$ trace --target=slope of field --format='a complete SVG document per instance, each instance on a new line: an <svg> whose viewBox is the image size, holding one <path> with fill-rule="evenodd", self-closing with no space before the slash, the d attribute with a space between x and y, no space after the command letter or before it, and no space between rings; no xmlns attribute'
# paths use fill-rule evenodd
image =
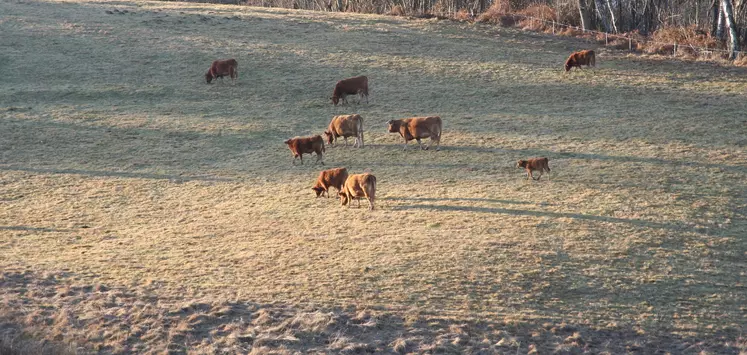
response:
<svg viewBox="0 0 747 355"><path fill-rule="evenodd" d="M373 16L180 3L124 1L12 1L0 1L0 295L0 339L6 343L30 337L57 341L81 352L303 352L624 353L745 353L747 314L747 70L707 63L646 60L600 50L596 68L565 75L560 68L569 51L594 46L581 41L488 26ZM296 135L321 134L332 115L357 112L364 116L366 148L327 147L326 167L346 166L353 174L368 169L378 177L377 210L341 208L336 199L316 198L310 188L321 166L295 165L283 141ZM440 115L445 123L441 151L402 150L401 138L386 132L385 121L414 115ZM334 107L327 100L337 79L356 75L370 76L370 104ZM205 84L203 75L212 60L231 57L239 61L239 83ZM535 156L549 156L552 174L538 182L524 180L515 160Z"/></svg>

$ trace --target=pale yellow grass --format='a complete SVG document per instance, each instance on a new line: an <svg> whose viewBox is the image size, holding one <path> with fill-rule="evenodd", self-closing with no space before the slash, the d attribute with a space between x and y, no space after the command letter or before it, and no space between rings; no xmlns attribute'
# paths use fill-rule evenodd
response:
<svg viewBox="0 0 747 355"><path fill-rule="evenodd" d="M570 51L590 46L586 42L487 26L383 17L181 3L127 2L12 1L0 3L0 45L3 49L0 90L0 264L5 310L0 316L15 331L111 353L161 351L205 353L220 352L531 352L703 351L737 353L745 349L747 222L745 69L708 64L644 60L602 51L597 68L565 75L560 67ZM326 167L345 166L352 174L369 168L378 178L377 211L341 208L335 199L315 199L310 187L321 166L291 166L292 157L282 142L289 137L321 133L332 115L356 112L364 117L366 149L327 148ZM385 132L385 121L413 115L440 115L444 121L442 151L402 151L400 138ZM362 74L371 78L371 104L334 107L327 101L336 79ZM206 85L202 76L213 59L230 57L239 61L239 81ZM533 156L549 156L552 173L538 182L526 181L514 161Z"/></svg>

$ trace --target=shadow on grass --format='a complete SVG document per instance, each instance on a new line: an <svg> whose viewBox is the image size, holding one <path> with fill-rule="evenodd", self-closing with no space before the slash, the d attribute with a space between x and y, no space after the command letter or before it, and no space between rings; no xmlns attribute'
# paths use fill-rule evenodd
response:
<svg viewBox="0 0 747 355"><path fill-rule="evenodd" d="M541 211L522 210L493 207L467 206L439 205L424 204L420 205L392 206L392 210L408 210L415 209L445 211L469 212L476 213L503 214L519 216L549 217L556 218L567 218L597 222L629 224L638 227L661 229L683 232L692 232L709 235L714 234L712 230L704 228L695 228L682 224L655 222L636 219L631 219L592 215L583 214Z"/></svg>
<svg viewBox="0 0 747 355"><path fill-rule="evenodd" d="M0 230L17 231L40 232L69 232L72 231L68 229L46 228L40 227L18 226L0 226Z"/></svg>
<svg viewBox="0 0 747 355"><path fill-rule="evenodd" d="M71 285L70 275L51 275L46 277L27 271L0 273L0 292L8 306L0 312L0 330L7 334L37 334L42 342L58 334L56 341L81 344L91 350L97 349L106 353L156 352L168 349L170 353L185 353L206 345L219 352L246 353L253 349L311 352L380 353L429 351L433 353L525 353L533 351L541 353L681 353L695 350L723 354L738 354L744 341L739 329L729 327L713 330L705 329L696 336L683 335L673 322L644 323L621 320L613 325L599 325L567 315L534 315L530 317L517 313L507 320L500 314L484 315L476 319L460 313L448 317L449 309L435 313L413 309L400 309L389 306L318 306L277 302L270 304L243 299L228 301L217 299L182 299L177 304L158 294L158 287L139 286L135 289L100 285L95 288L80 285L82 280L76 277L76 286ZM112 308L92 306L110 298L117 300L116 308L126 316L116 316ZM66 316L83 310L87 316L66 323ZM49 327L48 318L55 327L55 332L39 331ZM113 336L106 339L97 335L104 329ZM140 329L147 323L148 332L129 330L135 328ZM65 297L58 297L59 290L65 290ZM237 334L230 329L242 329Z"/></svg>
<svg viewBox="0 0 747 355"><path fill-rule="evenodd" d="M408 201L452 201L459 202L457 201L474 202L487 202L492 203L511 204L534 205L534 203L522 201L507 200L503 200L483 198L431 198L409 197L388 197L381 200Z"/></svg>
<svg viewBox="0 0 747 355"><path fill-rule="evenodd" d="M14 166L0 166L0 170L9 171L21 171L30 173L45 174L64 174L83 175L93 177L115 177L137 179L167 180L178 183L188 181L228 182L233 181L233 179L209 176L171 175L117 171L95 170L56 168L37 168Z"/></svg>

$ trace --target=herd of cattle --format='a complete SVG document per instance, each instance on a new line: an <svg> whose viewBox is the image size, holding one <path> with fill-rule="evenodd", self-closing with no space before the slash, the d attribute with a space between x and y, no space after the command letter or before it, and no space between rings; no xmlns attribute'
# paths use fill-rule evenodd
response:
<svg viewBox="0 0 747 355"><path fill-rule="evenodd" d="M373 211L376 188L376 177L370 173L356 174L349 174L346 168L337 168L322 171L312 188L318 197L325 195L329 198L329 188L336 188L342 205L352 206L352 199L357 199L360 207L360 199L364 197L369 201L369 209ZM388 133L399 133L404 140L404 151L409 141L416 140L422 150L428 150L434 142L438 152L442 131L442 119L438 116L416 117L387 121ZM353 147L364 148L363 119L359 114L335 115L324 132L328 145L335 146L338 138L342 137L347 148L349 137L356 137ZM284 141L294 157L293 165L298 158L303 165L303 154L316 154L316 162L323 164L323 155L325 151L325 142L321 135L305 137L296 137ZM358 95L360 100L364 98L368 104L368 78L364 75L337 81L331 98L332 104L347 103L346 96ZM238 78L238 62L234 59L214 60L205 76L208 84L217 78L230 77L233 83ZM550 172L547 157L517 161L517 167L525 169L528 179L539 180L545 171ZM584 50L570 54L564 65L565 72L569 71L574 67L595 66L595 54L593 50ZM423 146L421 139L430 138L428 146ZM533 175L533 171L539 171L539 176L535 179Z"/></svg>

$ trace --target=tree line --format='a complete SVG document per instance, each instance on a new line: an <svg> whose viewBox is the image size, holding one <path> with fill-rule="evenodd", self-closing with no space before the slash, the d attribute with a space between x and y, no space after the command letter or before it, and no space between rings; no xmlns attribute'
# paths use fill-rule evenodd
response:
<svg viewBox="0 0 747 355"><path fill-rule="evenodd" d="M707 36L723 44L730 50L729 59L735 59L741 44L747 43L747 0L221 0L239 2L254 6L279 7L327 11L335 11L406 15L411 16L436 16L453 17L458 13L466 14L472 18L477 18L481 14L489 10L507 14L521 13L522 10L540 5L553 11L551 20L585 29L613 33L625 33L636 32L645 36L653 34L658 30L668 28L687 28L692 29L691 33Z"/></svg>

